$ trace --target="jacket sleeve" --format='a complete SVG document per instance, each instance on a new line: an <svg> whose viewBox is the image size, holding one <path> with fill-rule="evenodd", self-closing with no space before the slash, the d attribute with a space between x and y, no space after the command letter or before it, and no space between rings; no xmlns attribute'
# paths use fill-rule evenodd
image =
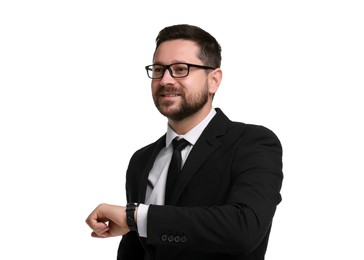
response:
<svg viewBox="0 0 364 260"><path fill-rule="evenodd" d="M117 255L117 260L143 260L144 258L144 250L141 244L138 234L134 231L130 231L122 237L122 238L119 245ZM126 184L126 192L127 200L128 202L132 201L131 198L129 190L128 192L128 187Z"/></svg>
<svg viewBox="0 0 364 260"><path fill-rule="evenodd" d="M130 232L123 236L121 241L120 242L117 254L117 260L143 260L144 258L144 250L139 240L139 238L136 232Z"/></svg>
<svg viewBox="0 0 364 260"><path fill-rule="evenodd" d="M118 249L117 256L117 260L143 260L145 252L137 232L131 231L122 237ZM138 184L141 182L141 177L135 178L135 172L131 170L135 168L129 166L137 163L134 162L139 160L138 154L142 154L138 151L134 154L130 160L128 169L126 175L126 186L125 184L126 192L126 198L127 202L138 202L139 200L138 196L140 188ZM136 169L140 171L140 169Z"/></svg>
<svg viewBox="0 0 364 260"><path fill-rule="evenodd" d="M282 150L280 142L274 133L263 127L253 125L249 131L235 140L235 144L230 151L232 155L224 163L228 165L222 175L229 179L229 187L223 202L216 205L183 207L173 206L164 206L150 205L148 215L148 234L147 243L157 246L177 246L183 248L208 252L236 254L246 254L254 250L263 240L269 232L276 207L281 201L280 191L283 177L282 168ZM207 162L213 164L217 159Z"/></svg>

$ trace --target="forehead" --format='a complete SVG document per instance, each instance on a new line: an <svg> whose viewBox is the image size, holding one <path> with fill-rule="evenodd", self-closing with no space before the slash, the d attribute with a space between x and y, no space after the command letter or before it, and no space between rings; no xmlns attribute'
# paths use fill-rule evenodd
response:
<svg viewBox="0 0 364 260"><path fill-rule="evenodd" d="M172 40L161 43L157 49L154 56L154 61L159 63L168 64L176 62L186 62L191 63L201 61L198 57L199 47L195 42L188 40L183 40L179 39L177 40Z"/></svg>

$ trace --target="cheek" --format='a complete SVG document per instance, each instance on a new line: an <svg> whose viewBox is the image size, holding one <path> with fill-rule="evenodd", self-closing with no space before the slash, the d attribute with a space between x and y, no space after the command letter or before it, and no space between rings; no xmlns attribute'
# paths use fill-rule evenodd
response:
<svg viewBox="0 0 364 260"><path fill-rule="evenodd" d="M185 90L187 92L192 93L197 92L201 92L206 86L206 81L202 79L196 78L193 79L192 77L190 78L187 77L182 83L181 81L181 85Z"/></svg>
<svg viewBox="0 0 364 260"><path fill-rule="evenodd" d="M159 85L159 83L157 82L153 82L152 80L151 85L151 91L153 95L155 94L158 89Z"/></svg>

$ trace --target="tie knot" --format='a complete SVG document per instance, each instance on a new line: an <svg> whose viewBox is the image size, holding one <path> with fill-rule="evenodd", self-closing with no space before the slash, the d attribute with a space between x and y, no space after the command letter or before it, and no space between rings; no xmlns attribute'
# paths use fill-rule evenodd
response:
<svg viewBox="0 0 364 260"><path fill-rule="evenodd" d="M178 151L182 151L189 143L188 141L182 138L178 139L177 137L172 141L173 147L173 149Z"/></svg>

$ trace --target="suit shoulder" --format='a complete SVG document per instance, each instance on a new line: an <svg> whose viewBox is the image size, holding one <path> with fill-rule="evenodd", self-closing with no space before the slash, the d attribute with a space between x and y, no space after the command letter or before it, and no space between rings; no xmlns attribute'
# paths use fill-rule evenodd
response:
<svg viewBox="0 0 364 260"><path fill-rule="evenodd" d="M277 135L270 129L262 125L253 124L249 124L241 122L231 121L230 128L241 133L242 135L246 137L257 138L268 138L276 140L279 142L279 139Z"/></svg>
<svg viewBox="0 0 364 260"><path fill-rule="evenodd" d="M165 135L164 135L156 141L145 146L135 151L132 157L133 158L143 156L147 156L149 155L154 151L155 147L161 144L162 141L163 143L165 139Z"/></svg>

